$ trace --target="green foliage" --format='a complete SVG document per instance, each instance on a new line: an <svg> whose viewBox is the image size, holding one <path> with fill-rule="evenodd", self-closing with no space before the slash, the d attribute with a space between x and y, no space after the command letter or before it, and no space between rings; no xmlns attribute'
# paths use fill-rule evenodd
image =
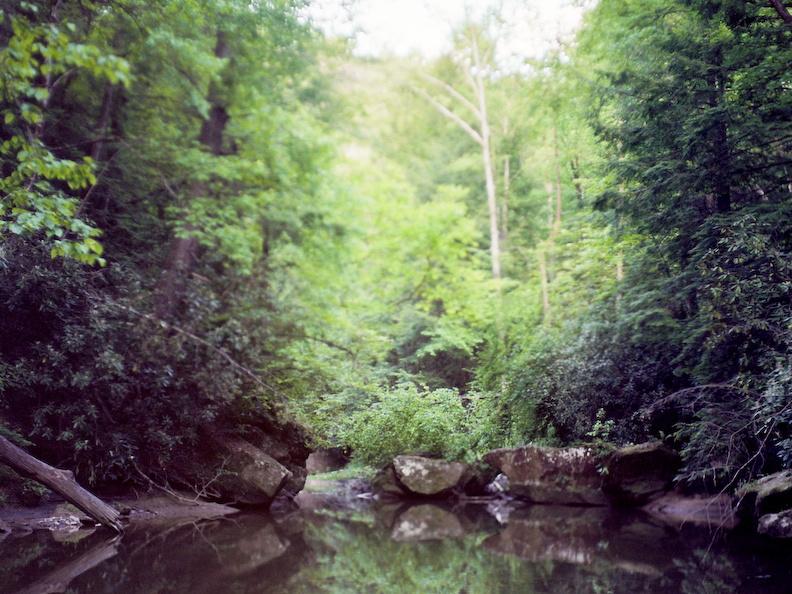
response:
<svg viewBox="0 0 792 594"><path fill-rule="evenodd" d="M48 455L73 462L92 480L130 477L136 463L165 472L180 450L214 422L229 427L265 410L276 395L326 443L351 446L369 463L409 450L468 460L490 447L540 441L554 444L607 439L624 443L663 433L685 451L688 477L725 482L791 463L789 356L792 235L790 201L790 30L769 7L756 3L691 0L603 0L591 11L577 42L516 73L491 67L487 87L505 277L494 283L488 270L489 228L478 146L413 89L434 89L422 71L463 90L468 86L456 52L424 65L408 59L360 60L319 39L300 15L301 2L119 1L108 3L11 2L4 5L0 25L0 298L11 331L0 346L0 405L5 423ZM80 264L108 264L96 271Z"/></svg>
<svg viewBox="0 0 792 594"><path fill-rule="evenodd" d="M644 251L633 255L623 287L624 298L614 320L617 340L607 351L663 362L647 377L656 379L628 408L645 407L650 428L672 433L685 452L687 477L723 485L774 467L790 456L777 448L788 446L786 424L774 421L787 409L784 395L768 398L785 367L789 344L789 161L786 147L789 137L788 69L779 64L789 59L789 29L767 8L749 3L715 3L662 0L637 4L613 0L601 3L591 14L589 26L581 37L579 63L593 74L593 126L610 151L603 163L604 183L597 199L599 209L612 213L620 228L643 235ZM629 360L620 364L626 371L637 367ZM626 336L619 327L634 329ZM639 346L638 353L624 344Z"/></svg>
<svg viewBox="0 0 792 594"><path fill-rule="evenodd" d="M43 233L50 244L52 257L68 256L87 263L103 263L101 246L95 239L101 232L77 216L81 206L76 192L97 183L90 157L74 160L56 156L41 137L51 115L47 108L59 86L73 71L82 71L93 77L116 83L129 84L129 65L125 60L106 54L91 44L74 43L68 35L75 29L67 23L35 25L23 17L10 16L11 37L0 53L0 116L2 120L0 127L0 156L3 162L3 174L0 186L2 205L0 212L0 237L9 233L16 235ZM5 15L0 12L0 26Z"/></svg>
<svg viewBox="0 0 792 594"><path fill-rule="evenodd" d="M381 465L403 453L421 453L451 459L474 461L482 454L498 445L498 433L492 422L493 412L491 397L480 393L468 393L462 398L456 390L440 389L429 391L411 385L397 387L374 394L370 401L349 416L342 431L341 437L353 450L358 459L374 465Z"/></svg>
<svg viewBox="0 0 792 594"><path fill-rule="evenodd" d="M236 306L206 283L191 286L188 321L179 326L165 324L139 311L133 286L140 280L129 270L112 264L98 273L65 259L51 260L39 245L5 252L0 277L0 306L12 314L0 344L0 376L3 380L0 414L8 426L29 437L44 458L66 464L90 483L135 479L138 468L166 478L178 466L183 446L197 446L205 429L232 431L254 419L274 413L275 403L283 394L273 387L288 377L284 371L289 363L272 354L282 347L277 332L284 332L285 315L273 325L265 324L262 316L250 313L229 318L222 315ZM258 368L268 381L252 379L250 368Z"/></svg>
<svg viewBox="0 0 792 594"><path fill-rule="evenodd" d="M76 470L81 479L93 482L135 479L138 468L165 480L205 430L235 430L254 422L276 423L281 411L274 403L322 375L292 356L314 317L304 315L319 291L306 289L311 270L331 261L344 229L329 215L326 167L329 153L314 107L300 104L299 93L311 75L311 31L297 16L298 3L177 0L152 4L136 0L108 3L18 3L4 9L1 92L3 192L0 255L0 307L9 324L0 344L0 406L5 424L31 439L33 452ZM174 235L199 238L193 277L184 280L178 314L166 322L154 315L162 270ZM209 148L205 129L212 109L223 109L231 120ZM99 262L100 254L108 265L100 272L77 264ZM219 38L225 37L228 56L217 55Z"/></svg>

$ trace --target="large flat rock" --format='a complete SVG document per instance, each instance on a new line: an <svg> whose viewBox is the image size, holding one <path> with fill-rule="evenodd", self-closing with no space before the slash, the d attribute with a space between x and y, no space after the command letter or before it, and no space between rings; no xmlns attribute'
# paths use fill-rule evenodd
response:
<svg viewBox="0 0 792 594"><path fill-rule="evenodd" d="M601 471L604 460L599 448L586 446L562 448L555 448L532 446L523 446L516 448L494 450L484 455L484 460L507 476L509 483L509 492L515 496L533 503L565 505L577 505L600 506L608 505L609 500L601 489L603 482Z"/></svg>

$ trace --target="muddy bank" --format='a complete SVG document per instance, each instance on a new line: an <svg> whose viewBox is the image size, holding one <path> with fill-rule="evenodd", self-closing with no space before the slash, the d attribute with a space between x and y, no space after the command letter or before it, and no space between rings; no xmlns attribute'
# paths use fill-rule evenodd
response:
<svg viewBox="0 0 792 594"><path fill-rule="evenodd" d="M141 522L162 522L207 519L221 517L238 513L238 509L225 505L207 502L193 502L181 501L171 497L150 495L141 497L128 497L107 501L122 513L124 523ZM13 504L0 507L0 536L13 532L29 532L35 530L43 530L71 532L96 528L96 522L73 506L64 502L50 501L34 507L29 507Z"/></svg>

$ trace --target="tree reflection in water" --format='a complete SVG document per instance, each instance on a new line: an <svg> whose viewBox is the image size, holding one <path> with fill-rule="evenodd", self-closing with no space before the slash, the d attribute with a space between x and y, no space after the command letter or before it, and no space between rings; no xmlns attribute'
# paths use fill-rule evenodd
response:
<svg viewBox="0 0 792 594"><path fill-rule="evenodd" d="M792 575L790 546L688 525L678 529L654 523L644 516L600 508L533 506L512 511L507 524L501 525L480 506L439 506L422 502L416 505L379 505L370 507L299 510L276 517L269 514L242 514L224 519L172 525L137 524L118 540L101 530L72 541L56 541L49 532L7 536L0 544L1 593L43 594L50 592L90 593L99 592L140 593L309 592L438 592L493 593L524 592L582 593L617 592L787 592Z"/></svg>

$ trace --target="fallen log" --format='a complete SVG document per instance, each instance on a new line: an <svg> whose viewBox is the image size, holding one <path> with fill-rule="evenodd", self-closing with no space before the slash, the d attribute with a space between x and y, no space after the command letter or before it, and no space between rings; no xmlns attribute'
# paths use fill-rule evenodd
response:
<svg viewBox="0 0 792 594"><path fill-rule="evenodd" d="M4 462L18 472L41 483L60 495L99 523L119 533L124 532L119 519L121 514L115 509L79 485L71 471L58 469L34 457L12 443L0 435L0 461Z"/></svg>

